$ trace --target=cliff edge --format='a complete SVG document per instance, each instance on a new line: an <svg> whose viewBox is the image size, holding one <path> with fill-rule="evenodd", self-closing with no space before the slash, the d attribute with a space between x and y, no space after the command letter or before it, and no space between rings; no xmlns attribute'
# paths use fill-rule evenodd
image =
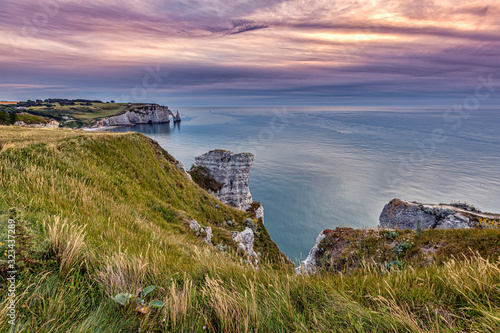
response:
<svg viewBox="0 0 500 333"><path fill-rule="evenodd" d="M155 104L148 104L146 105L137 106L120 114L102 119L97 122L97 126L101 127L118 126L128 126L137 124L160 123L170 123L170 115L175 123L180 122L181 120L179 112L175 115L173 113L168 107Z"/></svg>

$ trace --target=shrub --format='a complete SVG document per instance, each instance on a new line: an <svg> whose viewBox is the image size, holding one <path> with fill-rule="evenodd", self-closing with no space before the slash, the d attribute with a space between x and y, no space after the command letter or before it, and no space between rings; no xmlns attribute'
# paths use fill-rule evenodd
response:
<svg viewBox="0 0 500 333"><path fill-rule="evenodd" d="M221 190L223 186L223 184L216 181L209 173L207 169L201 166L193 166L189 172L192 177L193 181L199 185L203 189L212 191L213 192L217 192Z"/></svg>

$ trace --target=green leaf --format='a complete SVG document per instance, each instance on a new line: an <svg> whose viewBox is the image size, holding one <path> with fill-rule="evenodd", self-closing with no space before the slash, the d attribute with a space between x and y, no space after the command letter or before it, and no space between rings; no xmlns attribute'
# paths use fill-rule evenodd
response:
<svg viewBox="0 0 500 333"><path fill-rule="evenodd" d="M130 299L133 295L132 295L128 293L121 293L123 294L118 294L114 297L112 297L112 300L122 305L126 305Z"/></svg>
<svg viewBox="0 0 500 333"><path fill-rule="evenodd" d="M155 301L150 302L149 307L152 308L160 308L164 306L164 303L163 302L158 300L153 300Z"/></svg>
<svg viewBox="0 0 500 333"><path fill-rule="evenodd" d="M141 296L144 297L150 293L155 289L155 286L153 285L148 287L147 287L143 289L140 293Z"/></svg>

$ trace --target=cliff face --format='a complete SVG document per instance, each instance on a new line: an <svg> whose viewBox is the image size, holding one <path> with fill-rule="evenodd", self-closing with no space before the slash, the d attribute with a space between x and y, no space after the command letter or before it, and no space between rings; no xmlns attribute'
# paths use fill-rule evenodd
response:
<svg viewBox="0 0 500 333"><path fill-rule="evenodd" d="M306 273L310 274L316 272L317 264L316 259L319 252L321 252L320 247L319 247L321 243L328 233L328 230L323 230L317 237L314 245L310 251L306 259L301 262L300 266L295 269L297 274Z"/></svg>
<svg viewBox="0 0 500 333"><path fill-rule="evenodd" d="M245 210L249 208L253 201L249 187L249 175L251 167L253 166L254 156L249 153L245 153L235 154L231 152L222 150L214 150L195 158L194 166L204 168L215 181L221 185L217 188L213 188L209 189L219 200L229 205L236 207L241 210Z"/></svg>
<svg viewBox="0 0 500 333"><path fill-rule="evenodd" d="M174 122L180 122L180 116L178 112L176 117L168 107L157 105L146 105L127 111L122 114L106 118L97 122L98 126L128 126L137 124L158 123L170 123L170 115L174 120Z"/></svg>
<svg viewBox="0 0 500 333"><path fill-rule="evenodd" d="M250 170L253 165L254 158L253 154L247 153L233 154L235 153L223 150L214 150L195 158L195 162L190 173L196 183L214 195L222 202L242 210L255 213L256 218L264 222L264 210L262 205L258 202L254 202L249 188L249 177Z"/></svg>

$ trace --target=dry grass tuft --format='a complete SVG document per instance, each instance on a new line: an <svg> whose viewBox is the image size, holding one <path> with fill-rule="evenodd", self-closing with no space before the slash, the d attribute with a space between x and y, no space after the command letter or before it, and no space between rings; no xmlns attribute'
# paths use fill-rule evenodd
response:
<svg viewBox="0 0 500 333"><path fill-rule="evenodd" d="M70 273L72 269L79 268L84 265L88 265L90 257L88 256L87 247L84 241L85 235L85 226L78 226L70 224L67 219L62 219L55 215L52 222L46 224L46 229L48 233L49 245L49 250L53 252L60 263L60 273L64 276Z"/></svg>

